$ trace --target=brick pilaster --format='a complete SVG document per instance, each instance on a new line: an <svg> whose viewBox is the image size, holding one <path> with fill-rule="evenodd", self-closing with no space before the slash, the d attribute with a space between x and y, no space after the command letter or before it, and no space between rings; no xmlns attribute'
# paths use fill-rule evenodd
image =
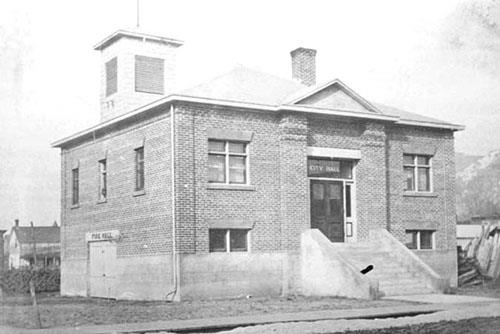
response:
<svg viewBox="0 0 500 334"><path fill-rule="evenodd" d="M298 250L300 243L300 231L310 227L310 216L309 187L307 175L307 117L291 114L284 114L281 119L279 124L280 138L280 157L279 161L280 181L280 218L282 241L282 249L287 250Z"/></svg>
<svg viewBox="0 0 500 334"><path fill-rule="evenodd" d="M361 135L361 142L362 158L359 162L356 169L358 228L358 238L361 240L368 238L368 231L373 228L387 228L387 224L386 165L386 140L385 125L376 123L367 123L364 130Z"/></svg>

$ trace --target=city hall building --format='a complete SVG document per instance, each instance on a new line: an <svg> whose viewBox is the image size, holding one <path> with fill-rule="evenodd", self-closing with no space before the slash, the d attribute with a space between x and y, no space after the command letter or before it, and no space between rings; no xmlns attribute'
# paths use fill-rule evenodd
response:
<svg viewBox="0 0 500 334"><path fill-rule="evenodd" d="M240 66L208 82L184 91L174 91L175 58L182 41L135 32L117 31L95 46L102 56L101 123L53 143L61 152L62 199L61 256L61 294L126 299L173 300L246 296L302 294L374 298L384 295L441 292L456 284L456 258L454 134L461 126L372 103L337 79L316 84L315 49L297 48L291 52L292 78L285 79Z"/></svg>

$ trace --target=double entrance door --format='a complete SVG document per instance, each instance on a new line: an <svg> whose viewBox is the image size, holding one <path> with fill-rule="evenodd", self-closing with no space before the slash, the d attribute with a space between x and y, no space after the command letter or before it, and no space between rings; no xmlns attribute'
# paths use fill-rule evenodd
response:
<svg viewBox="0 0 500 334"><path fill-rule="evenodd" d="M318 229L333 242L344 242L344 238L345 234L344 229L344 184L342 181L320 180L310 180L311 208L311 228L316 228Z"/></svg>

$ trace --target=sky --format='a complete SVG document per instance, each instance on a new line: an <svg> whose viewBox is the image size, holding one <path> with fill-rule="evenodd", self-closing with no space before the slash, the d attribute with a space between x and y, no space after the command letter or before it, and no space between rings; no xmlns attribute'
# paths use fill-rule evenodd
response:
<svg viewBox="0 0 500 334"><path fill-rule="evenodd" d="M140 0L140 27L143 31L183 40L185 44L179 50L177 69L178 88L188 87L207 80L240 64L286 78L291 76L290 50L300 46L317 49L317 76L319 82L339 78L361 95L369 100L466 126L466 130L456 134L456 151L476 155L483 155L500 147L500 0L469 1L407 1L247 0ZM49 143L99 123L100 54L91 47L116 30L134 28L136 24L136 0L45 0L3 0L0 5L0 229L9 228L17 217L23 226L32 221L37 225L48 225L60 220L60 158L58 149L51 148Z"/></svg>

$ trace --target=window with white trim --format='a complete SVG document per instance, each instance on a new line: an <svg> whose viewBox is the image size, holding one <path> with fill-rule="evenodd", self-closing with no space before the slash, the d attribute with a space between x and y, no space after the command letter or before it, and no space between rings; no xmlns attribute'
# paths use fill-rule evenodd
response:
<svg viewBox="0 0 500 334"><path fill-rule="evenodd" d="M72 202L71 200L72 205L78 205L79 203L79 168L76 168L72 169Z"/></svg>
<svg viewBox="0 0 500 334"><path fill-rule="evenodd" d="M403 168L405 176L405 191L422 192L431 192L431 157L423 155L417 155L403 154Z"/></svg>
<svg viewBox="0 0 500 334"><path fill-rule="evenodd" d="M107 164L106 159L103 159L99 161L99 191L98 195L99 197L99 201L105 201L107 196Z"/></svg>
<svg viewBox="0 0 500 334"><path fill-rule="evenodd" d="M208 140L208 182L212 183L227 184L248 184L248 155L247 151L248 147L247 143L234 141Z"/></svg>
<svg viewBox="0 0 500 334"><path fill-rule="evenodd" d="M422 250L429 249L434 249L434 238L435 230L406 230L406 240L405 245L410 249Z"/></svg>
<svg viewBox="0 0 500 334"><path fill-rule="evenodd" d="M209 229L209 252L244 252L248 251L248 229Z"/></svg>
<svg viewBox="0 0 500 334"><path fill-rule="evenodd" d="M135 191L143 191L144 189L145 180L144 169L144 147L139 147L134 150L135 152Z"/></svg>

